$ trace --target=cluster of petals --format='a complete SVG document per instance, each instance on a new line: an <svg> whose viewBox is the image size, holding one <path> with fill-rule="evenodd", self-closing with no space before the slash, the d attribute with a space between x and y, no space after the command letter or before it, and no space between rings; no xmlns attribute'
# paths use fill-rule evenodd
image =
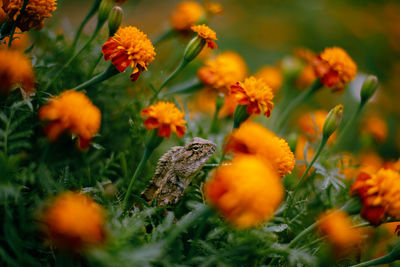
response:
<svg viewBox="0 0 400 267"><path fill-rule="evenodd" d="M247 114L260 114L261 110L268 118L271 114L271 111L274 105L272 101L274 95L271 88L264 82L264 80L256 78L252 76L245 79L244 82L238 82L230 87L230 92L235 98L240 105L247 105Z"/></svg>
<svg viewBox="0 0 400 267"><path fill-rule="evenodd" d="M55 11L56 9L57 0L29 0L27 5L24 10L22 14L21 13L21 9L25 0L3 0L3 9L7 15L7 18L13 21L17 21L17 24L17 25L21 30L26 31L30 29L41 30L44 26L44 19L52 17L51 13ZM19 15L21 15L19 19L17 20Z"/></svg>
<svg viewBox="0 0 400 267"><path fill-rule="evenodd" d="M225 151L233 153L236 155L241 154L255 155L269 164L276 170L280 177L284 177L286 175L291 173L295 165L295 160L294 156L285 140L280 138L260 124L252 122L245 122L229 136L225 147Z"/></svg>
<svg viewBox="0 0 400 267"><path fill-rule="evenodd" d="M400 175L397 170L381 168L374 174L369 174L365 172L360 172L355 181L351 187L351 193L359 196L362 202L363 206L360 214L373 225L378 225L383 222L386 216L396 218L400 218Z"/></svg>
<svg viewBox="0 0 400 267"><path fill-rule="evenodd" d="M386 122L379 116L375 114L374 114L367 116L365 120L363 122L362 128L362 132L369 134L377 141L379 142L383 142L386 140L388 133L388 127Z"/></svg>
<svg viewBox="0 0 400 267"><path fill-rule="evenodd" d="M184 117L184 112L178 109L174 103L170 102L165 102L161 101L146 108L142 110L141 115L146 118L144 122L146 129L149 130L158 129L158 135L168 138L171 134L171 132L175 132L178 137L182 137L185 133L186 129Z"/></svg>
<svg viewBox="0 0 400 267"><path fill-rule="evenodd" d="M191 26L191 30L197 33L199 37L205 40L207 44L208 47L212 49L217 48L217 44L215 43L216 39L217 41L216 32L214 31L206 25L204 24L200 25L195 25Z"/></svg>
<svg viewBox="0 0 400 267"><path fill-rule="evenodd" d="M227 165L223 165L216 169L213 176L205 185L205 195L210 204L218 210L222 214L225 219L235 227L241 229L256 226L270 218L279 206L284 196L284 189L282 183L273 167L267 164L257 156L247 155L238 155L233 159L232 164Z"/></svg>
<svg viewBox="0 0 400 267"><path fill-rule="evenodd" d="M79 250L88 246L100 244L105 241L105 231L104 227L105 223L105 213L102 207L91 199L89 196L69 191L67 191L59 195L52 201L43 214L43 222L50 240L59 247L71 250Z"/></svg>
<svg viewBox="0 0 400 267"><path fill-rule="evenodd" d="M45 131L48 137L51 141L55 140L64 132L68 132L74 135L78 136L78 146L83 149L88 147L94 135L96 135L100 128L101 120L101 112L90 100L85 94L73 90L69 90L64 92L59 96L54 97L44 106L39 111L39 116L41 120L48 121Z"/></svg>
<svg viewBox="0 0 400 267"><path fill-rule="evenodd" d="M147 66L153 61L156 54L153 46L147 35L135 27L131 26L121 27L117 30L114 36L111 37L103 44L102 49L103 54L106 61L110 60L119 72L125 71L127 67L132 67L133 69L131 76L131 81L136 81L144 70L147 70Z"/></svg>
<svg viewBox="0 0 400 267"><path fill-rule="evenodd" d="M314 67L315 73L320 79L323 84L328 87L332 88L333 91L341 91L346 86L348 82L352 81L355 77L357 73L357 66L350 56L348 55L346 51L341 48L337 47L333 47L331 48L327 48L317 56L314 61Z"/></svg>
<svg viewBox="0 0 400 267"><path fill-rule="evenodd" d="M20 86L28 95L33 91L34 87L35 80L32 65L30 60L23 52L11 50L4 49L0 49L0 94L7 94L12 88L16 86Z"/></svg>
<svg viewBox="0 0 400 267"><path fill-rule="evenodd" d="M275 66L264 66L254 75L258 78L263 79L268 86L272 89L274 93L277 93L281 87L283 83L283 77L282 72L280 68Z"/></svg>

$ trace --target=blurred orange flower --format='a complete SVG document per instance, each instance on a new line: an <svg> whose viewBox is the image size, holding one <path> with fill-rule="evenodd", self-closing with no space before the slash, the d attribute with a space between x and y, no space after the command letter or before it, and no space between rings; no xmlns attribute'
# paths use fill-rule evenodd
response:
<svg viewBox="0 0 400 267"><path fill-rule="evenodd" d="M223 6L219 3L210 1L206 1L205 0L204 5L207 11L208 12L213 15L221 15L223 12Z"/></svg>
<svg viewBox="0 0 400 267"><path fill-rule="evenodd" d="M189 30L191 26L192 26L198 23L201 17L205 15L205 11L203 7L198 3L194 1L184 1L179 4L175 9L172 14L170 18L171 25L175 30L182 31Z"/></svg>
<svg viewBox="0 0 400 267"><path fill-rule="evenodd" d="M386 122L379 116L375 114L371 114L373 115L366 116L365 120L363 121L362 128L362 132L372 135L374 139L378 142L384 142L386 139L388 132L388 128Z"/></svg>
<svg viewBox="0 0 400 267"><path fill-rule="evenodd" d="M20 32L22 31L18 28L16 28L11 47L11 49L16 50L23 52L28 48L29 42L29 37L27 32ZM0 49L8 49L9 37L10 36L8 36L3 39L4 43L2 42L0 42Z"/></svg>
<svg viewBox="0 0 400 267"><path fill-rule="evenodd" d="M197 33L199 37L200 37L206 41L207 42L207 46L212 49L217 48L217 44L213 41L216 41L217 40L216 33L206 25L204 24L200 25L195 25L191 26L191 30Z"/></svg>
<svg viewBox="0 0 400 267"><path fill-rule="evenodd" d="M39 113L40 120L50 121L45 128L46 134L51 141L56 140L63 132L67 131L74 135L78 135L78 147L84 149L88 147L92 139L97 133L99 130L101 122L101 112L97 107L93 105L89 98L83 93L72 90L68 90L63 92L60 96L56 96L51 99L48 104L40 108Z"/></svg>
<svg viewBox="0 0 400 267"><path fill-rule="evenodd" d="M113 37L111 37L103 44L102 49L103 54L106 61L110 60L119 72L124 72L130 65L133 69L131 76L131 81L136 81L141 75L142 71L147 70L147 66L153 61L156 54L152 44L145 34L135 27L131 26L120 27Z"/></svg>
<svg viewBox="0 0 400 267"><path fill-rule="evenodd" d="M282 72L280 68L275 66L264 66L256 73L255 77L258 78L263 79L268 86L273 90L274 94L278 92L281 87L283 83L283 77Z"/></svg>
<svg viewBox="0 0 400 267"><path fill-rule="evenodd" d="M299 122L300 129L303 134L307 137L310 142L314 142L320 138L322 137L322 132L325 121L328 114L328 112L324 110L318 110L312 112L303 114L299 119L298 124ZM336 137L336 132L332 134L328 140L328 143L332 143Z"/></svg>
<svg viewBox="0 0 400 267"><path fill-rule="evenodd" d="M0 49L0 93L5 94L9 93L13 86L19 86L28 94L32 93L34 89L34 83L35 81L34 74L31 62L27 56L23 53L19 51Z"/></svg>
<svg viewBox="0 0 400 267"><path fill-rule="evenodd" d="M142 110L141 115L147 117L144 122L146 129L150 130L158 128L158 135L168 138L172 131L176 133L178 137L182 137L186 130L186 126L184 125L186 122L184 119L184 113L177 108L174 103L168 102L159 102L151 106Z"/></svg>
<svg viewBox="0 0 400 267"><path fill-rule="evenodd" d="M357 66L350 56L342 48L336 47L326 48L323 52L318 55L314 61L314 68L316 75L320 78L322 83L326 86L332 88L333 91L342 91L348 82L352 81L355 77L357 73Z"/></svg>
<svg viewBox="0 0 400 267"><path fill-rule="evenodd" d="M240 105L247 105L247 114L260 114L261 110L268 118L271 114L271 111L274 105L272 101L274 96L272 90L262 79L258 79L252 76L245 79L244 82L238 82L230 87L230 92L236 99Z"/></svg>
<svg viewBox="0 0 400 267"><path fill-rule="evenodd" d="M44 26L44 19L52 17L51 11L52 12L56 11L56 0L30 0L27 5L22 14L20 18L17 22L17 26L23 31L27 31L30 29L41 30ZM3 0L3 8L7 15L9 20L16 21L20 13L24 0Z"/></svg>
<svg viewBox="0 0 400 267"><path fill-rule="evenodd" d="M235 154L244 154L255 155L273 166L278 173L280 177L284 177L285 175L290 174L295 165L295 161L294 156L285 140L278 137L272 132L268 130L258 123L250 122L245 122L229 136L227 143L224 150Z"/></svg>
<svg viewBox="0 0 400 267"><path fill-rule="evenodd" d="M232 117L238 104L238 103L235 96L231 94L226 94L225 97L224 103L220 110L219 115L219 117Z"/></svg>
<svg viewBox="0 0 400 267"><path fill-rule="evenodd" d="M350 219L346 213L342 211L338 210L331 210L322 214L319 218L319 229L323 235L325 235L330 243L339 251L347 249L360 245L363 239L362 236L362 232L360 228L354 228Z"/></svg>
<svg viewBox="0 0 400 267"><path fill-rule="evenodd" d="M103 208L95 202L89 197L85 195L68 191L56 197L44 213L43 220L49 237L53 243L60 247L72 250L79 250L90 245L102 244L105 240L105 235L104 224L105 216Z"/></svg>
<svg viewBox="0 0 400 267"><path fill-rule="evenodd" d="M211 179L205 185L205 195L208 200L217 210L221 212L224 218L237 228L241 229L256 226L265 221L271 217L280 204L284 196L284 191L283 186L275 170L256 156L242 155L234 158L232 165L221 165L215 172Z"/></svg>

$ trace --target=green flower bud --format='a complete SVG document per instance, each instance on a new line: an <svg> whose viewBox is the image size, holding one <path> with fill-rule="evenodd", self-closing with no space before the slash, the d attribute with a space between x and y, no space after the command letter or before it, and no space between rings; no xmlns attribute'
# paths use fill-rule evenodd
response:
<svg viewBox="0 0 400 267"><path fill-rule="evenodd" d="M247 109L247 105L237 105L236 109L235 110L233 118L234 122L234 129L239 128L242 123L249 118L250 114L248 114Z"/></svg>
<svg viewBox="0 0 400 267"><path fill-rule="evenodd" d="M378 81L377 77L373 75L369 75L364 81L364 82L362 86L360 94L362 103L365 103L372 97L376 90L378 86Z"/></svg>
<svg viewBox="0 0 400 267"><path fill-rule="evenodd" d="M292 79L298 76L301 72L303 66L299 59L290 56L286 56L281 62L281 66L283 74L286 79Z"/></svg>
<svg viewBox="0 0 400 267"><path fill-rule="evenodd" d="M108 18L111 10L113 7L113 1L111 0L102 0L100 4L100 5L98 13L98 25L102 25Z"/></svg>
<svg viewBox="0 0 400 267"><path fill-rule="evenodd" d="M293 153L295 152L298 140L298 134L294 132L293 132L289 134L287 138L287 142L290 148L290 149Z"/></svg>
<svg viewBox="0 0 400 267"><path fill-rule="evenodd" d="M340 104L330 110L325 120L323 127L323 138L328 139L335 131L338 127L342 119L343 109L343 105Z"/></svg>
<svg viewBox="0 0 400 267"><path fill-rule="evenodd" d="M188 62L192 61L193 59L197 57L197 56L201 51L205 45L206 44L206 40L196 35L188 44L185 50L184 55L184 60Z"/></svg>
<svg viewBox="0 0 400 267"><path fill-rule="evenodd" d="M118 6L114 6L111 11L108 19L109 37L113 36L120 26L122 22L123 16L123 10L122 8Z"/></svg>

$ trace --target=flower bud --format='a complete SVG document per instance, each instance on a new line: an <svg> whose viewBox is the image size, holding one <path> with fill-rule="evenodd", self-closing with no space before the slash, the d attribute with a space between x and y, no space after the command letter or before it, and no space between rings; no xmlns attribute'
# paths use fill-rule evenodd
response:
<svg viewBox="0 0 400 267"><path fill-rule="evenodd" d="M338 127L342 119L343 109L343 105L339 104L329 111L329 112L325 120L323 127L323 138L324 138L328 139L334 132Z"/></svg>
<svg viewBox="0 0 400 267"><path fill-rule="evenodd" d="M240 127L241 124L248 119L250 115L247 111L247 105L237 105L236 109L235 110L233 118L234 122L234 127L235 129Z"/></svg>
<svg viewBox="0 0 400 267"><path fill-rule="evenodd" d="M366 79L365 79L361 89L360 95L361 97L361 103L365 103L372 97L376 90L378 86L378 80L376 76L372 75L368 75Z"/></svg>
<svg viewBox="0 0 400 267"><path fill-rule="evenodd" d="M206 44L206 40L202 38L197 35L197 36L192 39L188 44L185 50L184 55L184 60L187 62L189 62L196 58L197 56L201 51L205 45Z"/></svg>
<svg viewBox="0 0 400 267"><path fill-rule="evenodd" d="M122 22L123 16L123 10L122 8L118 6L114 6L111 11L108 19L109 37L113 36L120 26Z"/></svg>
<svg viewBox="0 0 400 267"><path fill-rule="evenodd" d="M300 73L303 67L299 59L293 57L287 56L281 61L281 67L283 74L285 78L289 79L297 77Z"/></svg>
<svg viewBox="0 0 400 267"><path fill-rule="evenodd" d="M298 140L298 134L294 132L293 132L289 134L287 138L287 142L289 146L291 151L294 153L296 150L296 148Z"/></svg>
<svg viewBox="0 0 400 267"><path fill-rule="evenodd" d="M98 24L101 25L108 19L110 12L113 7L113 3L112 0L102 0L102 3L101 1L99 9L98 14Z"/></svg>

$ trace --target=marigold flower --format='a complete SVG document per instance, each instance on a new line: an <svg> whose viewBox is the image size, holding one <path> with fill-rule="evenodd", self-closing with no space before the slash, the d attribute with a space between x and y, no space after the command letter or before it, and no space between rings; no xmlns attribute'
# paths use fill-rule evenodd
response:
<svg viewBox="0 0 400 267"><path fill-rule="evenodd" d="M200 37L206 41L207 42L207 46L212 49L217 48L217 44L214 41L218 40L216 36L216 33L206 25L204 24L200 25L195 25L191 26L191 30L197 33L199 37Z"/></svg>
<svg viewBox="0 0 400 267"><path fill-rule="evenodd" d="M223 6L219 3L210 1L206 1L205 0L204 5L207 11L208 12L213 15L221 15L223 12Z"/></svg>
<svg viewBox="0 0 400 267"><path fill-rule="evenodd" d="M0 49L0 94L7 94L11 90L13 86L20 86L29 95L34 89L34 74L31 62L27 56L23 53L19 51Z"/></svg>
<svg viewBox="0 0 400 267"><path fill-rule="evenodd" d="M240 229L256 226L265 221L271 216L281 203L284 195L284 190L281 182L275 170L256 156L241 155L234 158L232 165L223 165L216 170L213 176L205 185L205 194L210 204L222 213L223 217L236 227Z"/></svg>
<svg viewBox="0 0 400 267"><path fill-rule="evenodd" d="M238 81L242 80L246 77L247 71L247 67L245 62L241 56L237 53L232 51L228 51L220 54L215 58L206 61L204 66L200 68L197 74L199 78L206 86L220 91L226 94L229 90L230 86L234 84Z"/></svg>
<svg viewBox="0 0 400 267"><path fill-rule="evenodd" d="M103 44L102 49L103 54L106 61L110 60L119 72L124 72L130 65L133 69L131 76L131 81L136 81L144 70L147 70L147 66L153 61L156 54L152 44L145 34L135 27L131 26L120 27L113 37L111 37Z"/></svg>
<svg viewBox="0 0 400 267"><path fill-rule="evenodd" d="M264 80L267 85L273 90L274 94L278 92L281 87L283 83L283 77L281 69L279 67L271 66L264 66L256 73L255 77L259 78Z"/></svg>
<svg viewBox="0 0 400 267"><path fill-rule="evenodd" d="M371 175L375 173L381 168L383 167L384 162L382 158L377 154L374 152L367 152L363 151L365 152L360 153L358 157L359 165L359 172L363 172L367 173Z"/></svg>
<svg viewBox="0 0 400 267"><path fill-rule="evenodd" d="M180 31L190 30L190 27L196 24L205 13L204 9L201 5L194 1L184 1L177 6L171 16L170 19L171 24L174 29Z"/></svg>
<svg viewBox="0 0 400 267"><path fill-rule="evenodd" d="M338 210L331 210L322 214L319 218L319 229L323 235L325 235L330 243L338 250L342 250L347 249L359 245L362 241L362 231L358 228L353 227L351 220L345 212Z"/></svg>
<svg viewBox="0 0 400 267"><path fill-rule="evenodd" d="M386 123L380 116L376 115L369 115L371 116L367 116L363 123L362 128L362 132L372 135L372 136L376 141L380 142L384 142L386 139L388 132L388 128Z"/></svg>
<svg viewBox="0 0 400 267"><path fill-rule="evenodd" d="M315 142L315 140L319 139L322 135L323 128L328 112L324 110L319 110L308 113L307 113L301 116L298 121L301 132L307 137L310 142ZM332 143L336 137L336 133L333 133L329 139L328 138L328 143Z"/></svg>
<svg viewBox="0 0 400 267"><path fill-rule="evenodd" d="M295 84L297 88L301 89L310 87L314 82L316 79L317 78L315 74L314 67L310 64L306 64L301 71L301 72L297 79L296 80Z"/></svg>
<svg viewBox="0 0 400 267"><path fill-rule="evenodd" d="M105 239L104 220L105 215L102 207L95 202L88 196L81 194L68 191L56 197L51 204L45 211L43 218L43 221L50 239L58 246L73 250L85 248L90 245L94 245L103 243Z"/></svg>
<svg viewBox="0 0 400 267"><path fill-rule="evenodd" d="M358 194L363 204L361 215L372 224L379 225L385 217L385 215L396 218L400 218L400 174L392 169L384 169L382 168L376 173L372 175L362 172L358 175L356 180L350 190L351 194Z"/></svg>
<svg viewBox="0 0 400 267"><path fill-rule="evenodd" d="M285 176L285 175L290 174L295 164L294 156L285 140L278 137L272 132L268 130L258 123L250 122L245 122L229 136L227 143L225 147L225 151L237 154L244 154L255 155L264 160L275 168L281 178Z"/></svg>
<svg viewBox="0 0 400 267"><path fill-rule="evenodd" d="M5 21L6 17L6 13L4 12L3 7L2 9L3 4L2 0L0 0L0 24L1 24Z"/></svg>
<svg viewBox="0 0 400 267"><path fill-rule="evenodd" d="M172 131L176 133L178 137L182 137L186 130L186 126L184 125L186 122L184 119L184 112L179 110L174 103L168 102L159 102L151 106L142 110L141 115L147 117L144 122L146 129L150 130L158 128L158 135L168 138Z"/></svg>
<svg viewBox="0 0 400 267"><path fill-rule="evenodd" d="M23 31L27 31L30 29L41 30L44 26L44 19L52 17L51 11L53 13L56 9L56 0L30 0L27 5L17 22L17 26ZM21 12L20 11L22 7L24 0L3 0L3 9L7 15L8 20L16 21Z"/></svg>
<svg viewBox="0 0 400 267"><path fill-rule="evenodd" d="M258 114L262 111L268 118L274 105L272 101L274 96L271 88L261 79L257 79L252 76L244 80L244 82L238 82L230 87L230 93L235 96L236 99L240 105L247 105L247 114Z"/></svg>
<svg viewBox="0 0 400 267"><path fill-rule="evenodd" d="M101 112L97 107L93 105L89 98L83 93L72 90L64 91L60 96L53 97L48 103L48 104L40 108L39 113L40 120L48 120L49 122L46 127L45 131L49 139L52 141L56 140L62 133L67 131L74 135L78 136L78 146L83 149L88 147L92 139L97 133L99 131L101 120Z"/></svg>
<svg viewBox="0 0 400 267"><path fill-rule="evenodd" d="M336 47L326 48L323 52L318 55L314 61L314 69L316 74L321 80L324 85L333 89L333 91L342 91L346 84L354 79L357 73L357 66L348 54L342 48Z"/></svg>

